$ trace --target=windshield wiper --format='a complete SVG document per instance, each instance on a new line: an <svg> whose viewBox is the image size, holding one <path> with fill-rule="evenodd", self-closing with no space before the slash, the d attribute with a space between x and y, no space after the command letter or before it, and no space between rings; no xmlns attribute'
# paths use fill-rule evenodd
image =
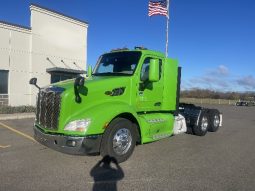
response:
<svg viewBox="0 0 255 191"><path fill-rule="evenodd" d="M101 73L94 73L92 74L96 76L107 75L111 75L113 73L109 72L105 72Z"/></svg>
<svg viewBox="0 0 255 191"><path fill-rule="evenodd" d="M102 73L95 73L92 75L97 76L130 76L133 74L130 74L118 72L112 73L114 72L106 72Z"/></svg>

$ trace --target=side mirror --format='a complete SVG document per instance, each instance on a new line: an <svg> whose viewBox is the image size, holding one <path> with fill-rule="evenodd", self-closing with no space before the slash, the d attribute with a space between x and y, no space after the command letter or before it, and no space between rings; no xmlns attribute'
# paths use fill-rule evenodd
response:
<svg viewBox="0 0 255 191"><path fill-rule="evenodd" d="M90 65L89 64L87 72L87 76L90 77L92 76L92 66Z"/></svg>
<svg viewBox="0 0 255 191"><path fill-rule="evenodd" d="M159 81L159 60L157 59L151 59L149 65L149 81L151 82L155 82Z"/></svg>
<svg viewBox="0 0 255 191"><path fill-rule="evenodd" d="M77 103L81 103L82 100L79 94L79 92L78 88L84 86L85 79L83 78L85 77L80 77L82 76L78 77L77 77L74 82L74 86L75 100Z"/></svg>
<svg viewBox="0 0 255 191"><path fill-rule="evenodd" d="M30 85L36 85L37 83L37 78L31 78L29 82Z"/></svg>
<svg viewBox="0 0 255 191"><path fill-rule="evenodd" d="M29 82L30 85L34 85L36 87L40 90L41 89L37 84L37 78L31 78Z"/></svg>

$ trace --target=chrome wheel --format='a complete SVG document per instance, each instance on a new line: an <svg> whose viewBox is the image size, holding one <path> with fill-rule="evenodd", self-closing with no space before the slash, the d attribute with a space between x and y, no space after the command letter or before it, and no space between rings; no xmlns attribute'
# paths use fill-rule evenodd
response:
<svg viewBox="0 0 255 191"><path fill-rule="evenodd" d="M206 131L208 127L208 118L205 116L203 116L201 123L201 127L202 131Z"/></svg>
<svg viewBox="0 0 255 191"><path fill-rule="evenodd" d="M220 119L218 115L215 115L214 118L213 123L215 127L218 127L220 123Z"/></svg>
<svg viewBox="0 0 255 191"><path fill-rule="evenodd" d="M129 129L124 128L120 128L115 134L113 138L113 150L116 154L121 155L125 154L130 148L132 143L132 139L131 132L130 133Z"/></svg>

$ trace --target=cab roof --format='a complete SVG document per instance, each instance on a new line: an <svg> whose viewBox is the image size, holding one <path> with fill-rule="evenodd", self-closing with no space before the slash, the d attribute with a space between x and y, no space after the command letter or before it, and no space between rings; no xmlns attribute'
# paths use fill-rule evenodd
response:
<svg viewBox="0 0 255 191"><path fill-rule="evenodd" d="M165 56L162 52L146 49L148 48L140 47L135 47L134 49L122 48L120 48L114 49L107 53L120 52L127 52L134 51L141 52L143 54L148 54L157 56L161 57L165 57Z"/></svg>

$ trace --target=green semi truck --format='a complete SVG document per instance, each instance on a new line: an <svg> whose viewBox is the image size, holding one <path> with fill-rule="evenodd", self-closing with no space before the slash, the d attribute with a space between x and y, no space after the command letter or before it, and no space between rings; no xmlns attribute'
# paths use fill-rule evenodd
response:
<svg viewBox="0 0 255 191"><path fill-rule="evenodd" d="M215 132L222 124L222 114L216 109L210 109L188 104L179 103L181 73L181 69L176 60L165 57L162 53L138 47L132 50L126 49L117 49L102 55L99 59L93 71L89 68L86 76L60 82L41 88L37 84L37 78L32 78L29 83L36 86L39 90L37 97L36 116L34 126L34 136L37 141L46 146L64 153L85 155L94 154L108 155L115 158L118 162L122 162L128 159L131 155L136 145L156 141L177 134L186 132L201 136L205 135L208 131Z"/></svg>

